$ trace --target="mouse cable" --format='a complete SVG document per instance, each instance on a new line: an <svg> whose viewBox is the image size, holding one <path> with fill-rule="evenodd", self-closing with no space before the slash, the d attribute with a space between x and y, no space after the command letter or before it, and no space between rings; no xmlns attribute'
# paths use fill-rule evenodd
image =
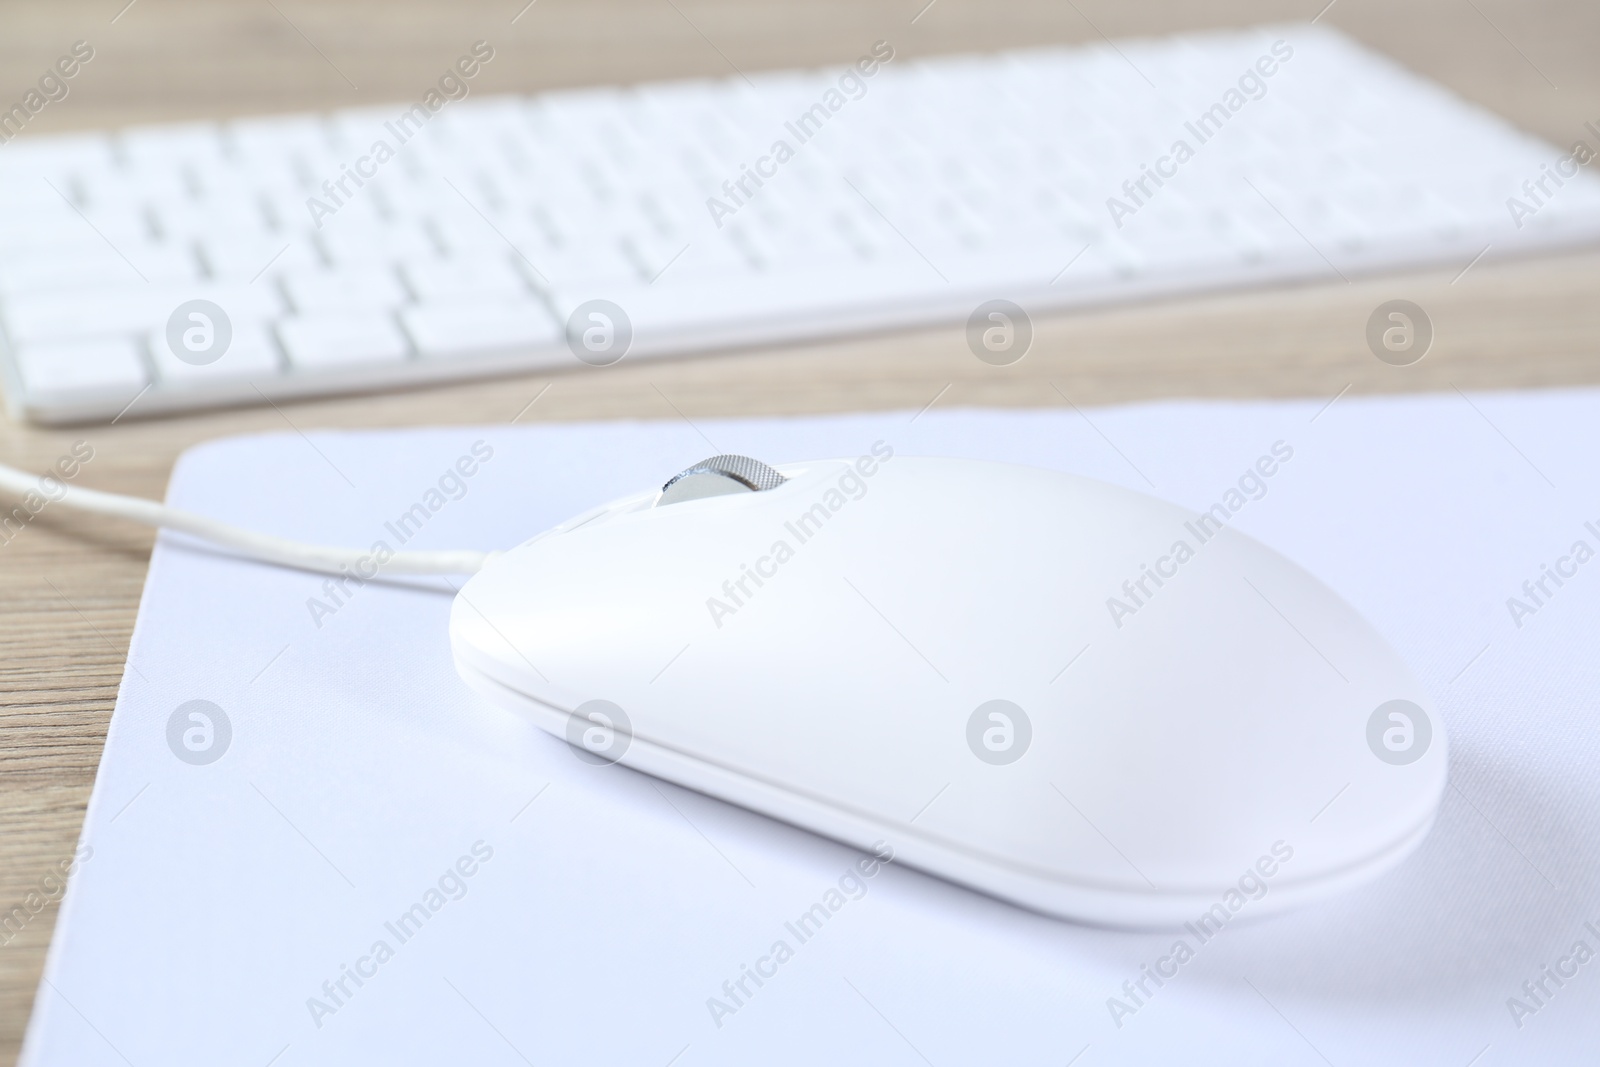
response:
<svg viewBox="0 0 1600 1067"><path fill-rule="evenodd" d="M246 530L208 517L145 499L68 485L64 480L55 479L60 488L45 492L38 478L0 463L0 489L19 498L34 493L44 497L56 506L123 519L155 527L172 529L234 550L256 559L295 568L331 574L359 571L358 564L374 564L373 552L303 543ZM498 552L458 551L400 551L378 566L382 573L415 575L476 573Z"/></svg>

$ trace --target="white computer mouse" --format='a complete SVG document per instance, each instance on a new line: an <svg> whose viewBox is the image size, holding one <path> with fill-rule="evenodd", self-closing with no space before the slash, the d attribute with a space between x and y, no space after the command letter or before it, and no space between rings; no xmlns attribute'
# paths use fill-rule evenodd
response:
<svg viewBox="0 0 1600 1067"><path fill-rule="evenodd" d="M1447 737L1431 703L1395 652L1349 605L1299 566L1211 517L1095 480L1024 466L896 455L882 442L860 457L770 467L743 457L714 457L656 489L598 508L507 552L466 583L453 606L450 635L459 672L474 689L574 745L577 757L631 767L862 848L891 849L895 861L1051 915L1111 925L1166 925L1272 912L1361 883L1400 861L1429 830L1445 784Z"/></svg>

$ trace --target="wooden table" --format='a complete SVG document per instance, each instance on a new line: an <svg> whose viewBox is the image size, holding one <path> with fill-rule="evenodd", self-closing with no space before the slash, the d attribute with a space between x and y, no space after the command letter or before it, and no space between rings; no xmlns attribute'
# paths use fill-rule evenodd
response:
<svg viewBox="0 0 1600 1067"><path fill-rule="evenodd" d="M1547 386L1600 380L1600 252L1515 262L1462 264L1431 272L1069 314L1039 322L1032 352L1016 366L995 369L972 358L959 330L947 329L418 391L57 432L0 421L0 457L40 470L80 438L97 450L80 483L159 498L176 455L192 444L220 435L301 428L509 422L547 383L551 388L522 421L836 411L929 405L1058 406L1177 396L1240 397ZM97 52L64 99L35 121L41 131L342 106L412 98L475 39L490 40L498 55L479 80L479 92L514 91L848 61L882 37L901 57L1311 18L1327 0L1143 3L937 0L912 22L926 0L539 0L517 15L525 0L200 2L127 0L0 2L0 100L19 94L76 39L90 40ZM21 902L48 868L73 851L130 639L153 535L143 528L45 513L0 551L0 913ZM1338 0L1322 19L1563 147L1600 121L1600 7L1577 0ZM55 919L49 907L0 950L0 1057L16 1054ZM1423 305L1437 328L1432 352L1411 368L1383 365L1364 347L1363 326L1376 304L1401 296Z"/></svg>

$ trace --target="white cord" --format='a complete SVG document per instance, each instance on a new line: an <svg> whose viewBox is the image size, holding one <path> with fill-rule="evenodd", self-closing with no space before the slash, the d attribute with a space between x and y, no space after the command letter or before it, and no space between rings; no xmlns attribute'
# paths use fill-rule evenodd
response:
<svg viewBox="0 0 1600 1067"><path fill-rule="evenodd" d="M473 551L395 552L380 564L373 552L307 544L254 532L187 511L171 508L153 501L68 485L63 479L52 479L48 493L36 478L12 467L0 465L0 490L19 497L36 493L56 506L121 518L151 526L169 528L233 549L260 560L296 568L332 574L351 572L368 579L378 572L389 574L462 574L478 572L496 554Z"/></svg>

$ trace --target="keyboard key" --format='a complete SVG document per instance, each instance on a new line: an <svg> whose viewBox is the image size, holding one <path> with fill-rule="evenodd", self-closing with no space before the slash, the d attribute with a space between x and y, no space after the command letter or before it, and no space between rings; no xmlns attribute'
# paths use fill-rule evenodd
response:
<svg viewBox="0 0 1600 1067"><path fill-rule="evenodd" d="M73 198L85 212L107 211L136 216L145 201L153 197L178 197L192 193L183 170L174 166L148 167L132 170L123 165L107 169L79 173L72 185L79 194Z"/></svg>
<svg viewBox="0 0 1600 1067"><path fill-rule="evenodd" d="M147 376L136 344L130 337L61 344L23 345L17 349L17 364L21 379L30 399L35 403L68 407L78 404L104 401L114 404L127 404L146 386Z"/></svg>
<svg viewBox="0 0 1600 1067"><path fill-rule="evenodd" d="M215 278L258 284L270 284L270 280L294 269L319 269L323 266L313 244L302 236L283 234L258 234L242 238L227 234L204 236L196 242L198 255Z"/></svg>
<svg viewBox="0 0 1600 1067"><path fill-rule="evenodd" d="M328 258L334 265L391 262L400 258L419 258L438 254L437 242L417 225L394 224L382 219L347 217L344 213L364 204L370 207L371 199L350 201L340 209L340 215L315 232L315 236Z"/></svg>
<svg viewBox="0 0 1600 1067"><path fill-rule="evenodd" d="M179 197L151 198L146 209L157 232L167 239L250 240L257 240L270 233L268 217L258 199L246 191L201 198L186 193Z"/></svg>
<svg viewBox="0 0 1600 1067"><path fill-rule="evenodd" d="M463 296L494 296L523 297L529 295L529 287L521 275L506 258L430 258L405 261L400 264L400 272L417 300L424 302Z"/></svg>
<svg viewBox="0 0 1600 1067"><path fill-rule="evenodd" d="M146 292L119 287L94 290L49 290L42 292L24 292L6 296L3 306L8 333L15 342L26 345L34 342L72 340L88 337L128 334L154 328L163 319L162 304Z"/></svg>
<svg viewBox="0 0 1600 1067"><path fill-rule="evenodd" d="M254 159L275 159L306 152L326 152L331 146L329 125L323 116L312 114L273 116L233 120L225 124L223 136L234 158L247 164Z"/></svg>
<svg viewBox="0 0 1600 1067"><path fill-rule="evenodd" d="M115 164L111 139L103 134L82 133L47 137L28 137L7 143L0 164L0 176L8 174L25 174L37 182L39 175L108 168Z"/></svg>
<svg viewBox="0 0 1600 1067"><path fill-rule="evenodd" d="M285 319L277 324L278 336L294 370L323 370L370 364L397 363L409 356L409 343L391 315L376 313L344 313L312 315Z"/></svg>
<svg viewBox="0 0 1600 1067"><path fill-rule="evenodd" d="M163 385L190 386L215 382L260 380L275 377L282 372L283 358L276 341L268 329L257 324L244 324L234 328L229 346L220 358L209 364L196 365L179 358L170 350L164 331L149 335L148 346L155 368L158 382Z"/></svg>
<svg viewBox="0 0 1600 1067"><path fill-rule="evenodd" d="M12 259L0 260L0 298L31 292L129 284L137 281L136 269L152 282L193 281L198 275L199 261L193 248L171 244L130 245L115 251L103 243L99 252L70 249L43 249Z"/></svg>
<svg viewBox="0 0 1600 1067"><path fill-rule="evenodd" d="M164 285L135 282L126 285L17 294L0 304L10 336L18 343L140 333L164 328L170 316L186 301L205 298L221 307L235 326L268 320L282 313L282 303L270 287L205 283Z"/></svg>
<svg viewBox="0 0 1600 1067"><path fill-rule="evenodd" d="M616 244L598 241L591 243L565 245L540 254L526 253L527 260L519 259L516 264L535 287L541 289L553 286L579 286L591 283L629 283L643 280L639 266Z"/></svg>
<svg viewBox="0 0 1600 1067"><path fill-rule="evenodd" d="M307 208L308 193L296 183L280 184L263 179L256 189L256 194L262 205L262 210L275 232L294 234L315 244L314 239L317 220Z"/></svg>
<svg viewBox="0 0 1600 1067"><path fill-rule="evenodd" d="M561 325L555 322L544 305L530 299L519 301L480 298L422 304L405 310L401 318L419 353L426 358L446 358L466 356L476 352L493 352L507 350L560 349L564 352Z"/></svg>
<svg viewBox="0 0 1600 1067"><path fill-rule="evenodd" d="M364 268L350 267L340 270L288 270L281 275L284 289L294 309L300 313L382 310L397 307L406 300L406 294L393 270L385 264L373 264Z"/></svg>
<svg viewBox="0 0 1600 1067"><path fill-rule="evenodd" d="M140 169L175 169L174 164L221 159L223 147L220 137L220 127L213 123L192 123L152 125L121 130L116 136L121 155L131 165Z"/></svg>

